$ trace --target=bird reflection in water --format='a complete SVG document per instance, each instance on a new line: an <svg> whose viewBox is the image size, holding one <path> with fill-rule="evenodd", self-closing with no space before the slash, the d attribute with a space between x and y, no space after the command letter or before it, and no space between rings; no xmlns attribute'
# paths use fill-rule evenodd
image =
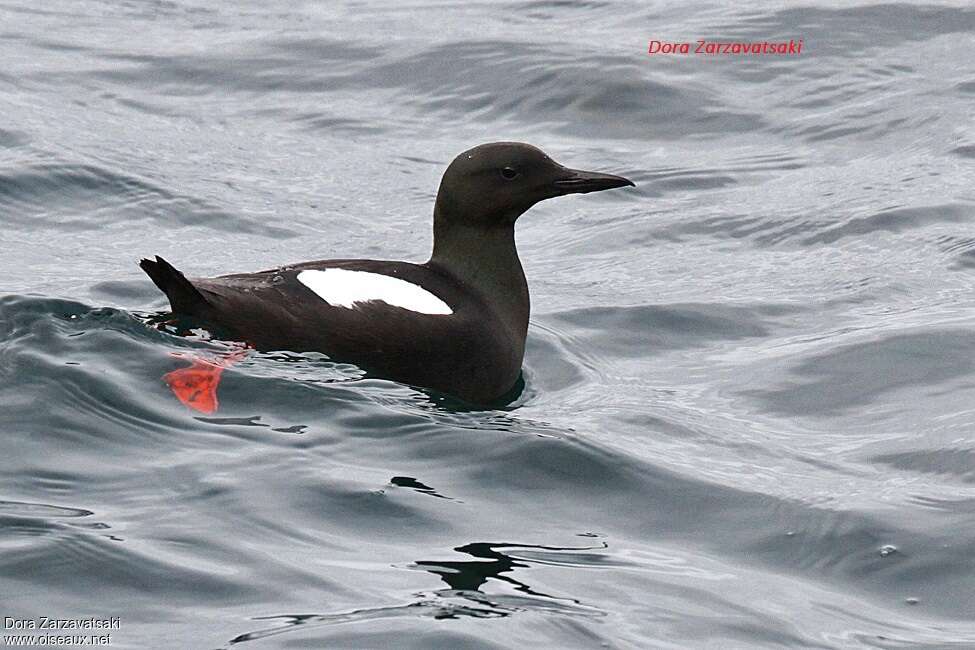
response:
<svg viewBox="0 0 975 650"><path fill-rule="evenodd" d="M416 561L409 568L418 568L436 575L448 585L449 589L417 594L420 600L404 605L356 610L332 614L312 615L284 615L259 617L255 620L274 620L282 623L274 627L239 635L230 641L230 645L315 626L390 618L428 616L437 619L453 619L462 617L485 618L496 618L509 616L519 611L548 611L560 614L599 617L604 615L603 611L583 604L575 598L558 597L534 589L526 583L507 575L518 569L529 569L533 563L574 565L574 562L538 561L523 559L504 553L502 549L521 549L559 554L604 549L609 545L578 547L561 547L508 543L471 543L453 549L477 559L464 561ZM481 588L492 578L509 585L522 595L486 594Z"/></svg>

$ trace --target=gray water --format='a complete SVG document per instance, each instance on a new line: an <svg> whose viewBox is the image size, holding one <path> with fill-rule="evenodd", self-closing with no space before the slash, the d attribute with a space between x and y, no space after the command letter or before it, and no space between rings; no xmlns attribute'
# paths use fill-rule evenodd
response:
<svg viewBox="0 0 975 650"><path fill-rule="evenodd" d="M111 648L566 647L856 648L975 647L975 126L975 11L967 4L768 3L761 9L709 3L536 1L497 3L6 0L0 3L0 607L0 618L119 616ZM478 143L504 139L532 142L564 164L626 175L638 188L545 202L521 219L517 238L534 299L523 395L507 409L470 412L311 354L256 354L224 372L218 413L205 417L180 405L160 378L208 345L155 330L146 321L168 305L135 264L140 257L159 253L195 277L254 270L307 259L353 257L424 260L430 245L430 216L439 176L452 156ZM804 40L799 56L648 56L648 40Z"/></svg>

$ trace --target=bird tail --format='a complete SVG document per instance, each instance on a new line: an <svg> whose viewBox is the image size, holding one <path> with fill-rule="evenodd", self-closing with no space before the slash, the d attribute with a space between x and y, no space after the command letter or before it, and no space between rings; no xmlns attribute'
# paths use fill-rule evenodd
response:
<svg viewBox="0 0 975 650"><path fill-rule="evenodd" d="M202 315L210 305L205 296L187 279L183 273L174 267L161 257L156 256L155 261L147 259L141 259L140 266L152 280L157 287L166 294L170 302L173 313L189 315Z"/></svg>

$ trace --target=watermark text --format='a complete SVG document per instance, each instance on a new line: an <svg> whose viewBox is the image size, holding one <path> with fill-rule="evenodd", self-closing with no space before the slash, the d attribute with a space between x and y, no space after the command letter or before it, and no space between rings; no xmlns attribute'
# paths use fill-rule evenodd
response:
<svg viewBox="0 0 975 650"><path fill-rule="evenodd" d="M690 42L649 40L648 55L693 55L716 56L797 56L802 54L803 39L792 39L786 41L728 42L700 39Z"/></svg>
<svg viewBox="0 0 975 650"><path fill-rule="evenodd" d="M69 646L111 646L111 631L121 629L121 617L88 617L66 618L47 616L39 616L27 618L4 616L2 620L4 634L0 635L0 647Z"/></svg>

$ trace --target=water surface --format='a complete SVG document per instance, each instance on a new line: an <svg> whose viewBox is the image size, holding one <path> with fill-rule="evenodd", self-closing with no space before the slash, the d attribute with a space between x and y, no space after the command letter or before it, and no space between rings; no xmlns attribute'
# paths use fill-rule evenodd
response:
<svg viewBox="0 0 975 650"><path fill-rule="evenodd" d="M975 646L975 128L974 10L966 4L767 3L762 9L665 2L356 3L9 0L0 8L0 436L0 616L121 616L112 647L550 647L879 648ZM439 176L453 155L477 143L505 139L533 142L568 165L624 174L637 189L548 201L519 222L519 246L534 298L522 397L505 409L472 411L312 354L260 353L224 372L218 413L204 417L177 402L160 378L209 345L150 328L145 320L167 304L135 264L139 257L160 253L193 276L215 275L331 256L424 260L430 246L430 214ZM648 40L804 40L799 57L649 57Z"/></svg>

